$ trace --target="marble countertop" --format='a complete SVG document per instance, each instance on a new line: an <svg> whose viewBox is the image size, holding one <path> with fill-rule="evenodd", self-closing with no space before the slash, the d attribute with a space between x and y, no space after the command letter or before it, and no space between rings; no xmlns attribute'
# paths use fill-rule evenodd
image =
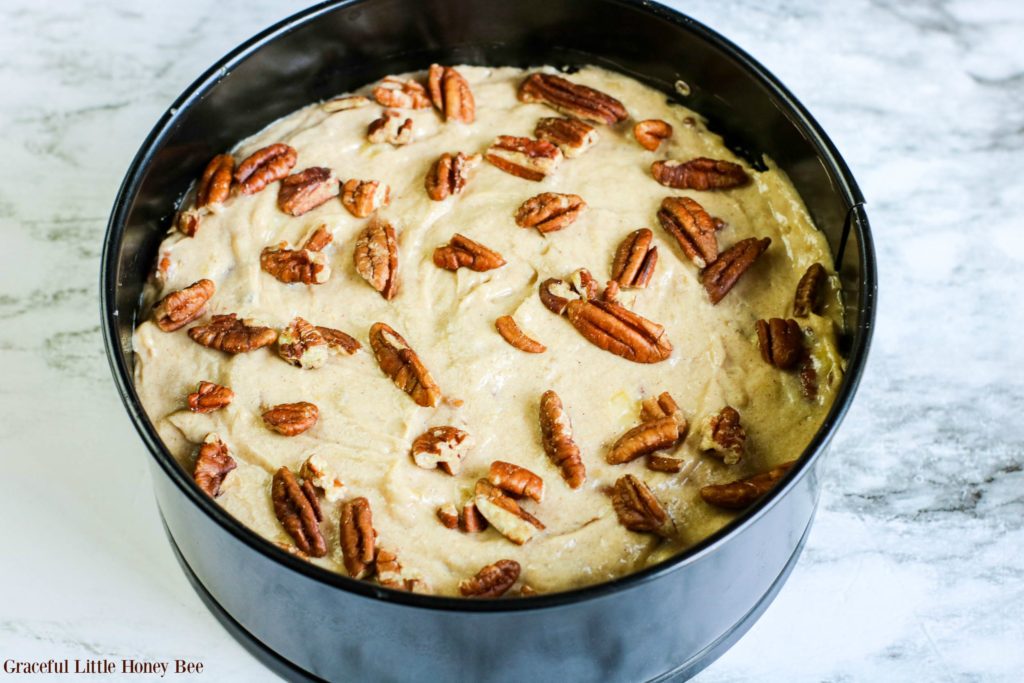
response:
<svg viewBox="0 0 1024 683"><path fill-rule="evenodd" d="M873 352L857 399L834 443L817 520L802 559L773 606L743 640L698 678L705 683L736 681L960 680L1019 681L1024 674L1024 497L1024 297L1024 235L1020 223L1024 188L1024 3L855 0L845 3L702 0L672 3L743 46L785 82L829 132L862 186L878 249L880 303ZM5 160L0 167L0 377L0 512L4 553L0 565L0 658L105 657L202 660L206 679L250 681L272 678L206 612L176 564L158 520L144 451L110 382L98 324L97 285L101 242L109 209L127 164L151 126L185 85L236 44L305 4L278 0L179 0L173 3L83 0L54 3L7 0L0 16L0 126Z"/></svg>

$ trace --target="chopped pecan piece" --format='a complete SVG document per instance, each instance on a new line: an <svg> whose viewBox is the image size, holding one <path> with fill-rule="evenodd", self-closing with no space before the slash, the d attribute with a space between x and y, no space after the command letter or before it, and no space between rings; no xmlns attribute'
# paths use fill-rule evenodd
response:
<svg viewBox="0 0 1024 683"><path fill-rule="evenodd" d="M539 593L529 585L523 584L519 590L519 597L531 597L535 596Z"/></svg>
<svg viewBox="0 0 1024 683"><path fill-rule="evenodd" d="M243 193L249 195L257 193L273 182L285 177L297 161L297 153L295 149L283 143L276 143L256 151L240 163L235 170L234 178Z"/></svg>
<svg viewBox="0 0 1024 683"><path fill-rule="evenodd" d="M686 162L671 160L654 162L651 168L652 174L656 181L665 186L680 189L709 190L723 190L743 186L749 182L749 177L742 166L728 161L699 157Z"/></svg>
<svg viewBox="0 0 1024 683"><path fill-rule="evenodd" d="M725 406L719 413L706 416L702 424L702 430L700 448L721 458L726 465L731 465L740 461L743 455L746 438L745 431L740 422L740 413L730 406Z"/></svg>
<svg viewBox="0 0 1024 683"><path fill-rule="evenodd" d="M459 520L459 528L466 533L478 533L486 530L489 525L487 520L479 511L472 498L464 503L461 516Z"/></svg>
<svg viewBox="0 0 1024 683"><path fill-rule="evenodd" d="M674 445L679 439L679 424L673 415L647 422L644 422L628 431L617 440L606 457L607 462L611 464L619 464L629 462L639 457Z"/></svg>
<svg viewBox="0 0 1024 683"><path fill-rule="evenodd" d="M336 97L326 101L320 106L326 113L335 113L364 107L370 105L371 101L364 96L352 95Z"/></svg>
<svg viewBox="0 0 1024 683"><path fill-rule="evenodd" d="M209 413L220 409L230 404L234 397L234 393L230 388L206 381L200 381L195 392L189 394L187 400L190 411L197 413Z"/></svg>
<svg viewBox="0 0 1024 683"><path fill-rule="evenodd" d="M506 315L498 318L495 323L496 328L502 338L512 346L525 352L532 353L542 353L546 351L546 347L542 344L526 335L511 316Z"/></svg>
<svg viewBox="0 0 1024 683"><path fill-rule="evenodd" d="M762 358L771 365L784 370L793 369L805 356L805 349L803 341L803 333L798 323L792 319L785 319L773 318L767 321L761 320L756 321L756 330Z"/></svg>
<svg viewBox="0 0 1024 683"><path fill-rule="evenodd" d="M344 183L341 196L341 201L344 207L354 216L361 218L369 216L378 209L388 204L390 199L390 189L388 185L378 181L372 180L365 181L354 179L350 179Z"/></svg>
<svg viewBox="0 0 1024 683"><path fill-rule="evenodd" d="M281 358L293 365L305 369L316 369L323 366L327 361L329 349L326 339L317 328L301 317L296 317L280 334L278 338L278 352Z"/></svg>
<svg viewBox="0 0 1024 683"><path fill-rule="evenodd" d="M646 459L646 465L649 470L670 473L677 473L682 470L685 463L682 459L663 455L656 453L650 453Z"/></svg>
<svg viewBox="0 0 1024 683"><path fill-rule="evenodd" d="M490 467L488 477L489 482L515 498L528 497L539 503L543 498L544 485L542 478L528 469L503 461L493 461Z"/></svg>
<svg viewBox="0 0 1024 683"><path fill-rule="evenodd" d="M639 144L646 149L650 151L655 151L664 140L668 139L672 136L673 130L672 126L668 123L662 120L656 119L649 119L638 122L634 127L633 132L634 136Z"/></svg>
<svg viewBox="0 0 1024 683"><path fill-rule="evenodd" d="M632 475L627 474L616 481L611 493L613 506L621 524L631 531L653 533L664 536L670 535L671 522L665 510L644 482Z"/></svg>
<svg viewBox="0 0 1024 683"><path fill-rule="evenodd" d="M214 282L208 279L201 279L185 288L171 293L155 304L153 311L154 322L162 331L169 332L177 330L201 316L205 312L207 303L215 292L216 288Z"/></svg>
<svg viewBox="0 0 1024 683"><path fill-rule="evenodd" d="M402 109L422 109L431 107L431 103L426 90L421 84L413 80L404 80L390 76L385 78L372 92L374 98L381 106Z"/></svg>
<svg viewBox="0 0 1024 683"><path fill-rule="evenodd" d="M426 586L420 578L412 576L406 576L396 554L392 551L381 548L377 550L374 565L377 582L384 587L411 592L427 592Z"/></svg>
<svg viewBox="0 0 1024 683"><path fill-rule="evenodd" d="M313 230L304 242L302 248L314 252L319 252L326 248L333 240L333 233L325 224L321 224Z"/></svg>
<svg viewBox="0 0 1024 683"><path fill-rule="evenodd" d="M237 314L232 313L224 315L215 315L208 324L196 326L188 330L189 337L197 343L210 348L231 354L246 353L270 345L277 339L277 333L271 328L248 324L237 318Z"/></svg>
<svg viewBox="0 0 1024 683"><path fill-rule="evenodd" d="M700 489L700 495L709 504L726 509L737 510L747 507L773 488L776 484L797 461L793 460L782 464L766 472L761 473L729 483L705 486Z"/></svg>
<svg viewBox="0 0 1024 683"><path fill-rule="evenodd" d="M813 401L817 398L818 392L818 387L817 372L808 353L800 367L799 374L802 392L808 401Z"/></svg>
<svg viewBox="0 0 1024 683"><path fill-rule="evenodd" d="M190 237L194 237L198 230L203 216L207 214L207 210L201 210L193 207L180 211L175 221L175 227L186 236Z"/></svg>
<svg viewBox="0 0 1024 683"><path fill-rule="evenodd" d="M562 160L562 152L550 142L521 137L502 135L485 151L485 159L501 170L512 175L532 181L540 181L555 170Z"/></svg>
<svg viewBox="0 0 1024 683"><path fill-rule="evenodd" d="M337 196L339 191L338 180L330 169L322 167L310 167L300 172L287 176L280 181L277 203L279 208L284 212L293 216L300 216Z"/></svg>
<svg viewBox="0 0 1024 683"><path fill-rule="evenodd" d="M394 298L398 290L398 248L395 230L389 222L374 217L359 235L356 241L354 253L354 262L357 272L387 300Z"/></svg>
<svg viewBox="0 0 1024 683"><path fill-rule="evenodd" d="M508 591L518 579L521 571L519 563L513 560L503 559L482 568L473 577L460 582L459 589L462 596L474 598L498 598Z"/></svg>
<svg viewBox="0 0 1024 683"><path fill-rule="evenodd" d="M718 247L716 235L717 226L714 220L699 203L689 197L667 197L663 201L657 215L663 228L674 237L685 254L701 269L718 258Z"/></svg>
<svg viewBox="0 0 1024 683"><path fill-rule="evenodd" d="M339 330L333 328L322 326L316 326L316 328L324 338L327 343L330 350L348 355L352 355L361 348L361 344L355 339L349 335Z"/></svg>
<svg viewBox="0 0 1024 683"><path fill-rule="evenodd" d="M447 503L437 509L436 514L439 520L446 528L455 529L459 527L460 523L460 518L458 510L453 503Z"/></svg>
<svg viewBox="0 0 1024 683"><path fill-rule="evenodd" d="M542 73L534 73L527 77L521 85L518 92L519 100L525 102L542 102L563 113L587 121L600 124L611 124L620 122L628 118L628 113L620 101L598 90L574 83L557 75Z"/></svg>
<svg viewBox="0 0 1024 683"><path fill-rule="evenodd" d="M622 241L616 251L612 267L612 278L621 287L644 288L648 285L654 273L658 257L657 247L652 247L653 233L648 228L642 228L633 232Z"/></svg>
<svg viewBox="0 0 1024 683"><path fill-rule="evenodd" d="M526 228L535 228L542 234L563 229L574 222L586 208L586 203L579 195L544 192L527 200L516 210L515 219L518 226Z"/></svg>
<svg viewBox="0 0 1024 683"><path fill-rule="evenodd" d="M457 475L460 469L462 461L465 457L469 446L469 433L452 426L440 426L429 429L414 440L411 447L410 454L416 465L425 469L432 469L439 468L450 475Z"/></svg>
<svg viewBox="0 0 1024 683"><path fill-rule="evenodd" d="M196 195L196 206L200 208L221 203L229 198L234 168L234 160L230 154L221 154L214 157L207 165L199 182Z"/></svg>
<svg viewBox="0 0 1024 683"><path fill-rule="evenodd" d="M410 395L417 404L426 407L435 407L441 399L440 389L429 372L403 337L386 324L379 322L372 325L369 334L370 344L378 364L383 372L391 378L397 386Z"/></svg>
<svg viewBox="0 0 1024 683"><path fill-rule="evenodd" d="M304 248L295 250L287 248L286 243L282 242L274 246L265 247L262 251L260 257L260 265L262 269L279 281L286 284L299 283L310 285L324 283L329 279L331 272L326 255L318 251L314 251Z"/></svg>
<svg viewBox="0 0 1024 683"><path fill-rule="evenodd" d="M300 551L314 557L324 557L327 553L327 548L319 526L322 516L321 509L312 485L307 479L299 483L291 471L285 467L281 467L273 477L271 491L273 505L276 517L293 540Z"/></svg>
<svg viewBox="0 0 1024 683"><path fill-rule="evenodd" d="M326 500L333 503L341 501L345 496L346 488L343 482L326 460L317 454L313 454L303 463L300 473L303 478L308 481L316 488L322 491Z"/></svg>
<svg viewBox="0 0 1024 683"><path fill-rule="evenodd" d="M339 530L339 538L346 570L351 577L359 579L364 578L369 572L375 559L376 533L373 527L372 514L369 502L364 496L342 503Z"/></svg>
<svg viewBox="0 0 1024 683"><path fill-rule="evenodd" d="M645 399L641 402L641 412L640 416L641 422L647 422L667 417L673 417L680 426L679 428L681 433L686 429L686 420L682 415L677 403L668 392L663 392L657 397L652 397Z"/></svg>
<svg viewBox="0 0 1024 683"><path fill-rule="evenodd" d="M766 237L761 239L749 238L740 241L721 253L717 260L710 264L701 272L700 279L708 294L713 305L719 303L732 288L743 274L748 270L771 243L771 239Z"/></svg>
<svg viewBox="0 0 1024 683"><path fill-rule="evenodd" d="M236 468L236 463L230 455L227 447L217 434L212 433L207 435L203 443L200 447L194 469L193 477L198 486L206 493L214 498L219 497L221 485L228 474Z"/></svg>
<svg viewBox="0 0 1024 683"><path fill-rule="evenodd" d="M432 103L442 114L446 121L455 120L469 124L475 121L475 101L469 84L455 68L433 64L430 68L428 74L428 89Z"/></svg>
<svg viewBox="0 0 1024 683"><path fill-rule="evenodd" d="M522 545L531 539L537 529L543 530L545 525L521 508L515 500L486 480L482 479L477 482L473 502L477 510L497 531L516 544Z"/></svg>
<svg viewBox="0 0 1024 683"><path fill-rule="evenodd" d="M542 396L540 402L540 423L544 450L551 461L560 468L563 478L570 488L577 489L586 481L586 471L578 448L573 439L571 422L558 395L553 390L548 390Z"/></svg>
<svg viewBox="0 0 1024 683"><path fill-rule="evenodd" d="M389 143L394 146L404 145L413 141L413 120L409 118L402 119L402 115L398 112L393 110L386 110L380 118L376 119L369 124L367 131L367 140L373 143Z"/></svg>
<svg viewBox="0 0 1024 683"><path fill-rule="evenodd" d="M566 158L574 158L580 156L595 144L599 138L597 130L589 124L575 118L546 117L539 120L535 127L534 134L537 139L545 140L557 146Z"/></svg>
<svg viewBox="0 0 1024 683"><path fill-rule="evenodd" d="M481 272L498 268L506 264L503 257L497 252L456 232L447 244L436 248L433 254L433 261L436 266L443 269L454 271L462 267Z"/></svg>
<svg viewBox="0 0 1024 683"><path fill-rule="evenodd" d="M435 201L441 201L452 195L461 193L467 183L469 172L481 162L480 154L468 155L458 152L453 155L449 153L444 153L434 162L425 179L425 186L428 196Z"/></svg>
<svg viewBox="0 0 1024 683"><path fill-rule="evenodd" d="M282 435L290 437L303 433L315 425L318 420L319 414L317 406L308 402L296 402L298 403L281 404L271 407L262 413L262 417L266 425L273 430Z"/></svg>
<svg viewBox="0 0 1024 683"><path fill-rule="evenodd" d="M820 314L823 304L824 286L827 276L825 269L820 263L813 263L807 270L799 282L796 290L794 302L794 316L802 318L806 317L811 313Z"/></svg>

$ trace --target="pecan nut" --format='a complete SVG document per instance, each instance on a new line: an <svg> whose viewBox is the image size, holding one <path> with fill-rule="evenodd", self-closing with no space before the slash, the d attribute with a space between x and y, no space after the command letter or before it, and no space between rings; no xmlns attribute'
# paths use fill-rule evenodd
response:
<svg viewBox="0 0 1024 683"><path fill-rule="evenodd" d="M503 559L480 569L473 577L460 581L459 589L462 596L473 598L498 598L505 594L518 580L521 570L519 563L513 560Z"/></svg>
<svg viewBox="0 0 1024 683"><path fill-rule="evenodd" d="M546 351L546 347L541 343L533 339L526 335L511 316L506 315L498 318L495 322L495 327L503 339L512 346L527 353L542 353Z"/></svg>
<svg viewBox="0 0 1024 683"><path fill-rule="evenodd" d="M175 227L186 236L193 238L198 231L202 218L207 214L207 210L191 207L180 212L175 220Z"/></svg>
<svg viewBox="0 0 1024 683"><path fill-rule="evenodd" d="M673 160L657 161L652 164L651 171L656 181L665 186L677 189L712 190L724 190L743 186L749 182L749 177L743 167L736 163L702 157L683 162Z"/></svg>
<svg viewBox="0 0 1024 683"><path fill-rule="evenodd" d="M708 415L702 423L700 449L715 455L723 460L724 464L731 465L740 461L743 457L746 438L745 430L741 424L739 412L730 406L725 406L719 413Z"/></svg>
<svg viewBox="0 0 1024 683"><path fill-rule="evenodd" d="M670 356L673 348L663 327L615 303L597 300L575 300L568 303L566 310L569 321L588 341L602 349L634 362L647 364L664 361Z"/></svg>
<svg viewBox="0 0 1024 683"><path fill-rule="evenodd" d="M553 144L544 140L535 140L530 138L502 135L486 150L485 157L492 165L509 174L531 181L539 181L555 171L563 158L562 152Z"/></svg>
<svg viewBox="0 0 1024 683"><path fill-rule="evenodd" d="M344 183L341 196L341 203L354 217L363 218L370 216L373 212L389 203L390 199L390 189L387 184L373 180L364 181L355 179L350 179Z"/></svg>
<svg viewBox="0 0 1024 683"><path fill-rule="evenodd" d="M436 64L432 64L429 69L428 76L428 89L432 103L441 113L446 121L455 120L468 124L475 121L475 101L469 85L465 78L454 68Z"/></svg>
<svg viewBox="0 0 1024 683"><path fill-rule="evenodd" d="M617 480L611 492L612 502L620 523L630 531L653 533L668 537L672 526L670 519L663 507L644 482L633 475L627 474Z"/></svg>
<svg viewBox="0 0 1024 683"><path fill-rule="evenodd" d="M673 236L687 257L691 259L701 269L718 258L718 247L716 234L717 224L698 202L688 197L667 197L663 201L657 214L660 224L669 234Z"/></svg>
<svg viewBox="0 0 1024 683"><path fill-rule="evenodd" d="M317 331L322 335L327 343L330 350L339 353L343 353L347 355L352 355L361 348L361 344L355 339L349 335L337 329L323 326L316 326Z"/></svg>
<svg viewBox="0 0 1024 683"><path fill-rule="evenodd" d="M680 439L679 424L674 416L667 416L658 419L642 423L623 434L613 445L606 458L608 464L618 464L630 462L644 455L673 446Z"/></svg>
<svg viewBox="0 0 1024 683"><path fill-rule="evenodd" d="M215 283L208 279L201 279L185 288L169 294L155 304L153 311L154 322L160 329L166 332L175 331L203 315L206 309L206 304L216 291Z"/></svg>
<svg viewBox="0 0 1024 683"><path fill-rule="evenodd" d="M542 478L528 469L503 461L493 461L489 469L488 480L496 487L516 498L528 497L539 503L543 500L544 484Z"/></svg>
<svg viewBox="0 0 1024 683"><path fill-rule="evenodd" d="M543 530L545 525L527 512L511 497L485 479L477 481L473 502L476 508L494 529L516 544L522 545L531 539L538 529Z"/></svg>
<svg viewBox="0 0 1024 683"><path fill-rule="evenodd" d="M315 557L324 557L327 553L327 547L320 529L322 518L322 512L312 485L308 480L299 483L291 471L285 467L281 467L272 478L271 495L275 515L300 551Z"/></svg>
<svg viewBox="0 0 1024 683"><path fill-rule="evenodd" d="M370 123L367 130L367 138L369 142L377 144L386 142L394 146L401 146L413 141L413 120L409 118L403 118L399 112L392 110L386 110L381 116Z"/></svg>
<svg viewBox="0 0 1024 683"><path fill-rule="evenodd" d="M805 357L805 349L803 339L803 333L798 323L792 319L785 319L773 318L767 321L759 319L756 323L756 329L760 351L764 361L780 369L787 370L794 368Z"/></svg>
<svg viewBox="0 0 1024 683"><path fill-rule="evenodd" d="M768 471L728 483L704 486L700 490L700 494L704 501L717 507L733 510L738 510L747 507L772 489L785 474L797 461L793 460L782 464Z"/></svg>
<svg viewBox="0 0 1024 683"><path fill-rule="evenodd" d="M458 510L453 503L447 503L436 510L436 515L442 525L449 529L457 529L460 524L460 518Z"/></svg>
<svg viewBox="0 0 1024 683"><path fill-rule="evenodd" d="M325 499L329 502L340 502L346 494L346 488L342 480L324 458L317 454L313 454L303 463L300 473L303 478L311 483L313 487L323 492Z"/></svg>
<svg viewBox="0 0 1024 683"><path fill-rule="evenodd" d="M282 178L279 187L277 202L281 211L293 216L300 216L317 207L338 195L339 189L339 182L330 169L323 167L311 167L301 171Z"/></svg>
<svg viewBox="0 0 1024 683"><path fill-rule="evenodd" d="M331 114L369 106L371 102L367 97L355 95L348 95L333 98L324 102L321 107L325 112Z"/></svg>
<svg viewBox="0 0 1024 683"><path fill-rule="evenodd" d="M393 589L411 592L428 592L426 585L419 577L407 576L395 553L382 548L377 550L374 562L374 568L377 582L382 586Z"/></svg>
<svg viewBox="0 0 1024 683"><path fill-rule="evenodd" d="M529 228L535 228L543 234L564 229L575 221L586 208L587 204L580 196L573 194L565 194L545 192L526 200L516 211L515 220L520 227Z"/></svg>
<svg viewBox="0 0 1024 683"><path fill-rule="evenodd" d="M535 127L534 134L537 139L547 141L557 146L566 158L575 158L581 155L595 145L599 139L599 135L595 127L576 118L544 117L540 119Z"/></svg>
<svg viewBox="0 0 1024 683"><path fill-rule="evenodd" d="M331 271L326 255L318 251L314 251L304 248L295 250L287 248L284 242L277 245L265 247L262 251L260 257L260 268L284 284L300 283L309 285L325 283L329 278Z"/></svg>
<svg viewBox="0 0 1024 683"><path fill-rule="evenodd" d="M422 85L414 80L404 80L390 76L383 79L381 83L373 89L372 95L379 104L385 107L404 109L422 109L431 107L431 103L426 90Z"/></svg>
<svg viewBox="0 0 1024 683"><path fill-rule="evenodd" d="M333 240L333 232L324 224L319 224L309 235L304 242L302 248L314 252L319 252L326 248Z"/></svg>
<svg viewBox="0 0 1024 683"><path fill-rule="evenodd" d="M211 433L205 438L204 443L200 446L195 464L193 475L194 480L201 489L214 499L220 495L220 489L227 475L237 467L236 463L230 455L228 448L217 434Z"/></svg>
<svg viewBox="0 0 1024 683"><path fill-rule="evenodd" d="M461 193L468 181L468 173L481 162L481 156L477 154L468 156L460 151L453 155L449 153L444 153L434 162L425 179L425 186L428 196L435 201L441 201L452 195Z"/></svg>
<svg viewBox="0 0 1024 683"><path fill-rule="evenodd" d="M373 527L372 514L369 502L365 497L359 497L342 504L341 509L339 532L340 545L342 549L344 566L351 577L358 579L364 578L370 571L376 555L376 532Z"/></svg>
<svg viewBox="0 0 1024 683"><path fill-rule="evenodd" d="M426 407L435 407L441 399L441 391L430 373L402 336L385 323L378 322L372 325L369 334L370 344L379 367L389 377L419 405Z"/></svg>
<svg viewBox="0 0 1024 683"><path fill-rule="evenodd" d="M388 301L397 294L399 284L398 275L398 248L395 230L389 222L374 218L357 237L354 253L354 262L357 272Z"/></svg>
<svg viewBox="0 0 1024 683"><path fill-rule="evenodd" d="M237 314L232 313L224 315L215 315L208 324L196 326L188 330L188 335L193 341L209 348L232 354L249 352L272 344L277 338L277 333L271 328L249 324L237 318Z"/></svg>
<svg viewBox="0 0 1024 683"><path fill-rule="evenodd" d="M443 269L454 271L462 267L481 272L498 268L506 264L503 257L497 252L456 232L447 244L436 248L433 254L433 261L436 266Z"/></svg>
<svg viewBox="0 0 1024 683"><path fill-rule="evenodd" d="M805 318L811 313L820 314L822 309L824 296L824 286L827 276L825 269L820 263L813 263L807 270L801 278L797 287L794 300L794 317Z"/></svg>
<svg viewBox="0 0 1024 683"><path fill-rule="evenodd" d="M553 390L548 390L542 396L540 402L540 422L543 446L548 457L560 470L563 478L570 488L577 489L586 481L586 470L581 458L580 451L573 438L571 422L558 395Z"/></svg>
<svg viewBox="0 0 1024 683"><path fill-rule="evenodd" d="M200 208L224 202L230 195L234 163L233 157L229 154L221 154L216 156L208 163L198 184L196 196L196 206Z"/></svg>
<svg viewBox="0 0 1024 683"><path fill-rule="evenodd" d="M634 137L641 146L650 151L655 151L663 141L668 139L672 136L673 130L672 126L668 123L662 120L656 119L649 119L638 122L633 129Z"/></svg>
<svg viewBox="0 0 1024 683"><path fill-rule="evenodd" d="M658 257L657 247L652 247L653 233L648 228L642 228L633 232L622 241L616 251L612 266L612 278L621 287L628 288L645 288L653 276Z"/></svg>
<svg viewBox="0 0 1024 683"><path fill-rule="evenodd" d="M557 75L542 73L534 73L527 77L521 85L518 92L518 100L525 102L542 102L563 113L583 120L599 124L611 124L620 122L628 118L628 113L620 101L598 90L574 83Z"/></svg>
<svg viewBox="0 0 1024 683"><path fill-rule="evenodd" d="M472 498L464 503L461 515L459 521L459 528L466 533L478 533L486 530L489 525L487 520L479 511Z"/></svg>
<svg viewBox="0 0 1024 683"><path fill-rule="evenodd" d="M717 260L710 264L701 272L700 279L709 296L710 301L714 304L719 303L732 288L740 278L755 262L771 243L771 239L766 237L761 239L749 238L740 241L721 253Z"/></svg>
<svg viewBox="0 0 1024 683"><path fill-rule="evenodd" d="M660 419L666 417L673 417L679 425L681 435L685 432L687 421L682 415L678 405L673 398L668 392L663 392L657 397L652 397L645 399L641 402L641 411L640 416L641 422L647 422Z"/></svg>
<svg viewBox="0 0 1024 683"><path fill-rule="evenodd" d="M189 394L187 398L188 407L190 411L201 414L216 411L230 404L234 397L234 392L228 387L205 381L200 381L195 392Z"/></svg>
<svg viewBox="0 0 1024 683"><path fill-rule="evenodd" d="M282 359L294 366L306 369L316 369L323 366L328 359L329 349L327 341L317 327L300 317L296 317L280 334L277 341L278 345L278 353Z"/></svg>
<svg viewBox="0 0 1024 683"><path fill-rule="evenodd" d="M240 163L235 170L234 179L243 193L249 195L257 193L273 182L285 177L294 166L297 160L297 153L295 149L283 143L275 143L256 151Z"/></svg>
<svg viewBox="0 0 1024 683"><path fill-rule="evenodd" d="M677 473L681 471L685 463L683 459L667 456L657 453L650 453L646 459L646 466L649 470L667 473Z"/></svg>
<svg viewBox="0 0 1024 683"><path fill-rule="evenodd" d="M268 427L281 435L290 437L298 435L313 427L318 421L319 411L316 405L308 402L296 402L298 403L280 404L272 407L262 412L262 418Z"/></svg>
<svg viewBox="0 0 1024 683"><path fill-rule="evenodd" d="M457 475L461 467L461 462L465 457L470 445L468 433L452 426L440 426L431 428L416 438L413 442L410 450L410 454L415 464L423 469L433 469L438 468L450 475Z"/></svg>

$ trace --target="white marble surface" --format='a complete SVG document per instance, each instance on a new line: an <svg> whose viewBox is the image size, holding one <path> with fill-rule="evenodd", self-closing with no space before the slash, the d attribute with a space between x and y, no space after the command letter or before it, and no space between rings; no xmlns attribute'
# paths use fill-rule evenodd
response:
<svg viewBox="0 0 1024 683"><path fill-rule="evenodd" d="M1018 289L1024 275L1024 231L1019 223L1024 192L1024 3L855 1L849 3L718 2L672 2L732 38L775 72L815 114L848 160L866 195L880 260L880 307L873 354L858 398L835 442L819 515L803 558L772 608L739 644L699 677L700 681L1018 681L1024 678L1024 348L1024 307ZM6 1L0 7L0 233L5 241L0 253L0 519L0 658L36 659L96 656L203 660L207 679L248 681L273 678L229 637L199 603L174 561L157 518L143 449L121 407L109 377L98 326L97 287L100 246L108 211L124 170L152 123L191 80L225 52L261 28L301 8L302 2L238 0L135 3L128 0Z"/></svg>

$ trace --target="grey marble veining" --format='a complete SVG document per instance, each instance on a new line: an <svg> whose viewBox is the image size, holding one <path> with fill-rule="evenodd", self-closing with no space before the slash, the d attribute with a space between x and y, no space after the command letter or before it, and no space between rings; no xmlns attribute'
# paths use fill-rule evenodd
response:
<svg viewBox="0 0 1024 683"><path fill-rule="evenodd" d="M860 392L830 454L821 506L805 555L776 602L746 638L698 678L702 681L1017 681L1024 678L1024 496L1024 304L1018 290L1024 277L1024 4L1007 2L820 2L671 2L740 44L783 80L821 122L851 166L867 198L879 257L880 306L873 353ZM1 480L0 651L23 659L95 655L202 659L215 680L259 680L271 677L209 617L177 568L160 528L141 446L111 386L98 328L98 261L105 220L123 172L150 127L178 93L210 64L245 38L304 5L266 0L158 3L82 0L53 3L8 0L0 10L0 235L0 448L4 470Z"/></svg>

